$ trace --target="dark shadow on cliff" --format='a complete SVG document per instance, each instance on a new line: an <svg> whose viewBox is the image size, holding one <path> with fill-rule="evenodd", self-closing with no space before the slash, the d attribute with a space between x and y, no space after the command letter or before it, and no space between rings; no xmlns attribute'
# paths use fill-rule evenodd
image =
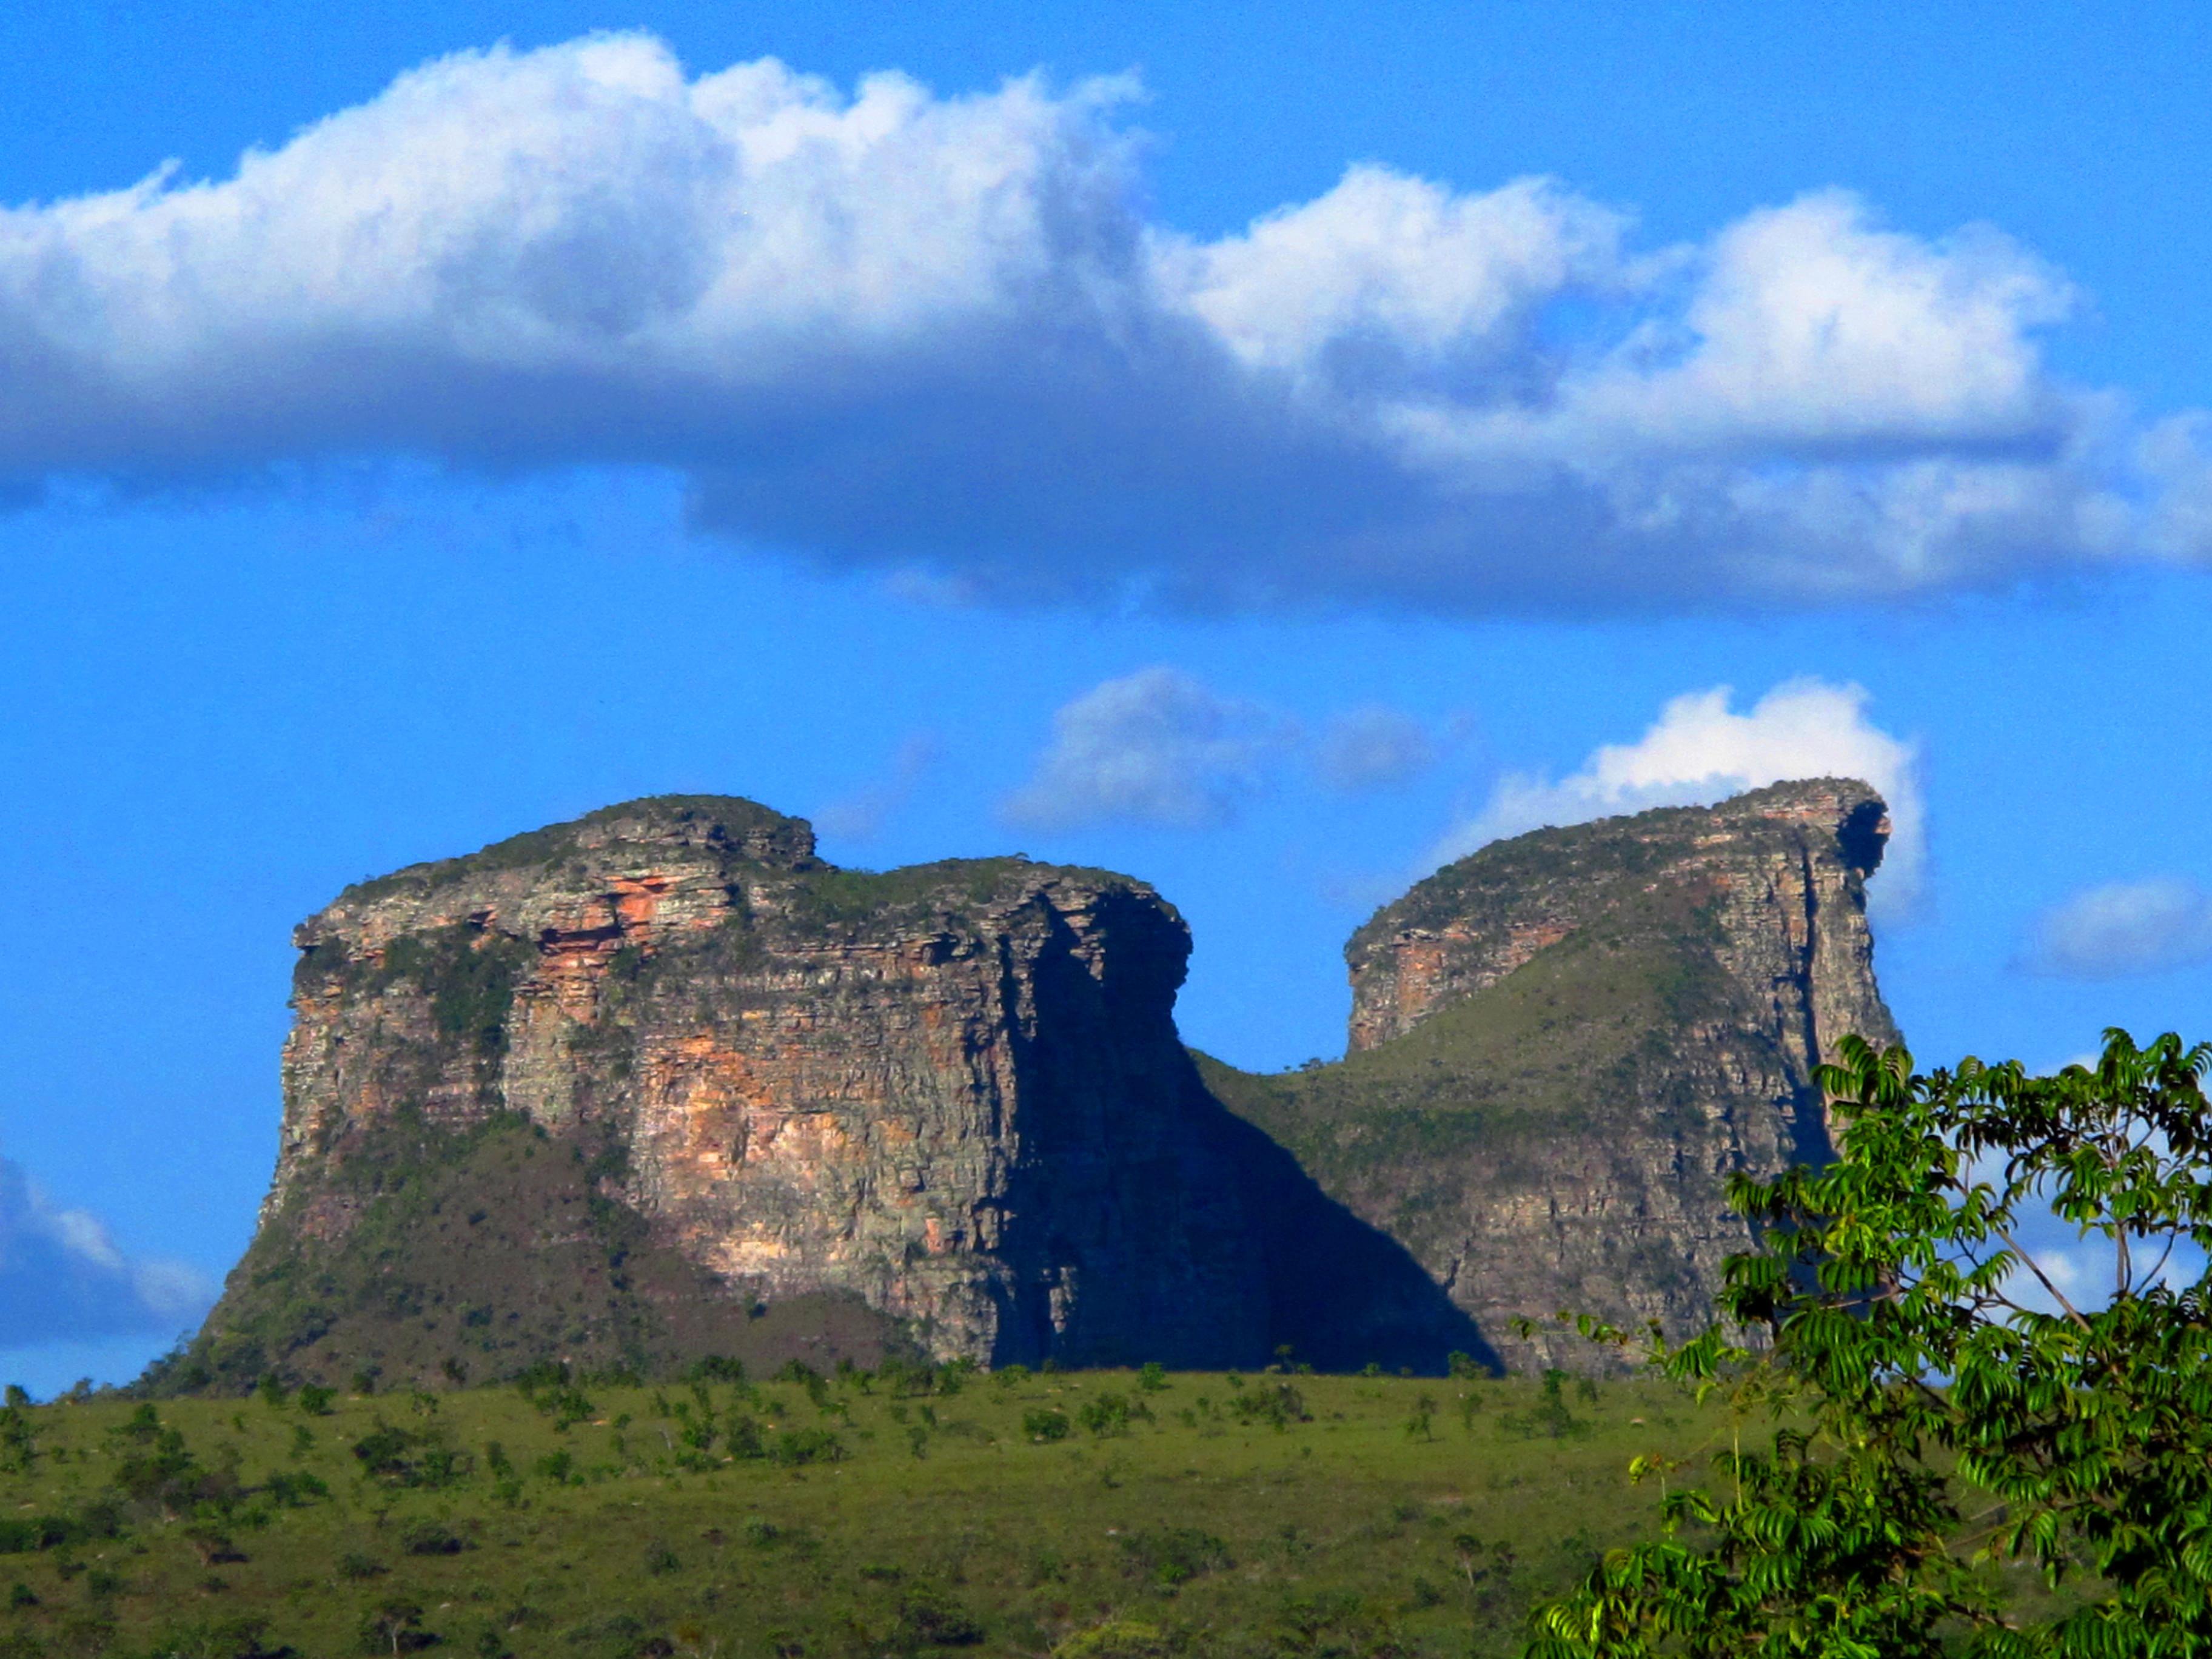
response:
<svg viewBox="0 0 2212 1659"><path fill-rule="evenodd" d="M1265 1256L1269 1348L1291 1347L1293 1359L1327 1371L1353 1371L1371 1363L1389 1370L1442 1376L1453 1352L1465 1353L1493 1373L1504 1370L1500 1358L1476 1325L1402 1245L1328 1195L1288 1152L1261 1129L1232 1112L1210 1092L1193 1067L1194 1117L1204 1114L1227 1162L1237 1171L1244 1204Z"/></svg>

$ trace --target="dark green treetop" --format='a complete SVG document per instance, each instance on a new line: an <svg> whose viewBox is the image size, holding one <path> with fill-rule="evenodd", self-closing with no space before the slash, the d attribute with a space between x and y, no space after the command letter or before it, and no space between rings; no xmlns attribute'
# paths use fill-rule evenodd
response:
<svg viewBox="0 0 2212 1659"><path fill-rule="evenodd" d="M2212 1650L2212 1317L2205 1259L2212 1249L2212 1122L2203 1086L2212 1050L2165 1034L2142 1048L2115 1028L2095 1065L2032 1077L2015 1061L1917 1073L1907 1052L1846 1040L1840 1065L1821 1068L1840 1133L1832 1165L1734 1183L1731 1198L1767 1230L1765 1249L1731 1261L1723 1306L1736 1323L1653 1358L1672 1376L1774 1406L1783 1422L1763 1449L1733 1449L1718 1459L1725 1486L1669 1493L1662 1537L1607 1557L1574 1595L1537 1610L1529 1653L1542 1659L1652 1654L1864 1656L2185 1655ZM2110 1280L2088 1293L2021 1245L2021 1220L2051 1212L2110 1256ZM2070 1579L2082 1593L2039 1622L2006 1613L1984 1564L2032 1564L2055 1590Z"/></svg>

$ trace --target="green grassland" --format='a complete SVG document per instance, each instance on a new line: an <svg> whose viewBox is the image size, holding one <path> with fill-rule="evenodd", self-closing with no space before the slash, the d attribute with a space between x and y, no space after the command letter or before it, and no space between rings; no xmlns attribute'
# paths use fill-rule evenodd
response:
<svg viewBox="0 0 2212 1659"><path fill-rule="evenodd" d="M1513 1652L1530 1601L1563 1589L1605 1549L1650 1532L1660 1493L1626 1477L1638 1451L1703 1461L1728 1440L1726 1419L1662 1382L1358 1376L994 1372L909 1367L745 1382L726 1364L662 1387L559 1379L441 1393L57 1402L0 1414L0 1659L179 1654L201 1659L360 1653L792 1659L885 1654L1456 1656Z"/></svg>

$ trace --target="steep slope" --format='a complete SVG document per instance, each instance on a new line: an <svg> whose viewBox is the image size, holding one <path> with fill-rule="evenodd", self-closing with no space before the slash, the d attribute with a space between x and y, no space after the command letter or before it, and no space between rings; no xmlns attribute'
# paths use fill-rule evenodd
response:
<svg viewBox="0 0 2212 1659"><path fill-rule="evenodd" d="M880 874L838 871L815 859L808 826L741 799L675 797L635 802L353 888L301 927L280 1157L258 1237L198 1340L163 1372L171 1387L234 1385L272 1365L300 1376L499 1374L543 1357L649 1366L687 1355L814 1344L864 1357L889 1340L990 1360L1249 1364L1267 1350L1268 1285L1228 1145L1239 1130L1200 1089L1171 1021L1189 945L1183 922L1150 888L1121 877L1012 859L950 862Z"/></svg>
<svg viewBox="0 0 2212 1659"><path fill-rule="evenodd" d="M1863 784L1823 780L1771 787L1711 809L1668 809L1500 842L1443 870L1370 921L1346 946L1354 992L1350 1051L1344 1061L1281 1076L1254 1077L1201 1057L1201 1073L1218 1097L1291 1152L1328 1194L1400 1242L1511 1363L1595 1364L1587 1346L1558 1334L1519 1341L1510 1322L1571 1310L1684 1335L1710 1322L1722 1261L1751 1237L1723 1195L1729 1171L1768 1172L1830 1155L1821 1101L1809 1073L1847 1031L1892 1041L1896 1032L1873 979L1863 890L1887 833L1882 802Z"/></svg>

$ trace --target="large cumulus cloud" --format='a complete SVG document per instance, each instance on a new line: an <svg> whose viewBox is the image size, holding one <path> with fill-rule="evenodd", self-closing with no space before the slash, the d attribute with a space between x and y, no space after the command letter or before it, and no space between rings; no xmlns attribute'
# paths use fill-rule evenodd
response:
<svg viewBox="0 0 2212 1659"><path fill-rule="evenodd" d="M1830 192L1755 211L1694 246L1641 248L1625 215L1541 179L1468 194L1375 166L1213 242L1182 235L1148 217L1121 83L1015 81L988 94L944 99L895 74L843 91L768 59L693 78L651 37L621 35L441 59L209 183L158 173L129 190L0 211L0 485L85 474L133 484L222 475L321 455L398 453L489 469L636 463L682 474L702 522L825 563L905 569L981 599L1113 598L1192 605L1374 604L1458 611L1820 603L1938 591L2087 561L2203 557L2212 547L2207 424L2194 416L2145 429L2115 396L2065 386L2046 370L2038 341L2075 302L2064 279L1993 229L1929 240L1885 228L1864 203Z"/></svg>

